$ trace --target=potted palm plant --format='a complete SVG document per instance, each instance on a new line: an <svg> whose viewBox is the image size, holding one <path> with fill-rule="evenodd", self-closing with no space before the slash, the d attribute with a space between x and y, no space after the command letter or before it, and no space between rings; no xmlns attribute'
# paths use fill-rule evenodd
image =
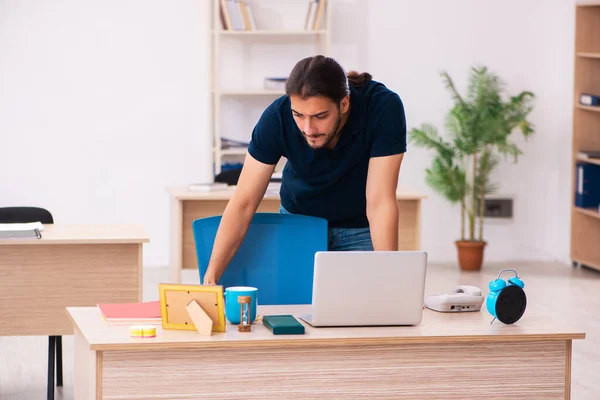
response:
<svg viewBox="0 0 600 400"><path fill-rule="evenodd" d="M499 186L492 181L492 173L502 158L512 158L515 163L522 152L515 143L510 140L512 133L518 129L526 138L535 132L533 126L526 118L532 110L533 93L526 91L503 100L504 84L500 78L485 67L472 67L469 75L467 91L464 97L459 93L447 72L441 72L442 79L453 100L453 106L445 117L446 138L442 137L435 126L425 123L409 132L409 141L418 146L433 150L434 156L430 167L425 170L427 184L451 203L460 205L460 239L455 241L460 268L466 270L480 270L483 260L486 243L483 233L484 201L487 196L496 192Z"/></svg>

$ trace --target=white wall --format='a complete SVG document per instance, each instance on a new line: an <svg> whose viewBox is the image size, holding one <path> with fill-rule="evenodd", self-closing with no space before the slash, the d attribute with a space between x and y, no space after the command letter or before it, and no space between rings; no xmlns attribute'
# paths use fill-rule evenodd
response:
<svg viewBox="0 0 600 400"><path fill-rule="evenodd" d="M489 243L486 254L486 260L541 259L569 260L570 173L574 23L574 8L572 0L511 0L500 2L473 0L448 0L392 1L374 0L369 3L369 68L375 77L397 91L404 101L409 129L425 122L433 122L443 131L443 119L452 102L438 74L442 69L447 71L464 92L469 66L477 64L486 65L507 81L509 94L529 89L537 95L536 109L530 116L538 131L530 141L517 140L525 154L516 165L509 162L501 165L495 177L500 184L500 194L514 197L514 221L486 224L484 234ZM459 236L459 209L452 207L424 183L424 169L430 165L430 153L410 145L401 173L401 185L424 191L430 196L423 204L423 247L430 252L431 261L455 261L455 252L453 241Z"/></svg>
<svg viewBox="0 0 600 400"><path fill-rule="evenodd" d="M2 141L0 156L0 205L30 204L50 208L58 223L143 223L152 242L145 247L145 263L166 265L168 257L168 203L164 185L197 181L208 173L209 137L203 134L207 127L208 86L208 58L207 3L200 1L123 0L117 1L68 0L59 2L5 0L0 3L0 134Z"/></svg>

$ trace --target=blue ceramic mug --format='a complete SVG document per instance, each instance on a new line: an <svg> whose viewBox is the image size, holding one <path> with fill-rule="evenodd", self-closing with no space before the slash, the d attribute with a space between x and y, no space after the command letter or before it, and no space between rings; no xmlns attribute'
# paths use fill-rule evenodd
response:
<svg viewBox="0 0 600 400"><path fill-rule="evenodd" d="M228 321L233 324L240 324L240 320L241 306L238 302L238 296L251 296L250 309L250 321L253 322L256 320L257 310L257 293L258 289L254 287L243 286L227 287L224 293L225 305L225 315Z"/></svg>

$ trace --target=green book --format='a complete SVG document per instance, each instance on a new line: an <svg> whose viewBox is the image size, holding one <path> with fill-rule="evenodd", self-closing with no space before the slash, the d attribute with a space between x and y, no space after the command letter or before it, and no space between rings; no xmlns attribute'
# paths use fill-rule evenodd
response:
<svg viewBox="0 0 600 400"><path fill-rule="evenodd" d="M291 315L270 315L266 316L263 316L262 320L264 325L275 335L294 334L304 334L305 330L304 325L297 321L296 318Z"/></svg>

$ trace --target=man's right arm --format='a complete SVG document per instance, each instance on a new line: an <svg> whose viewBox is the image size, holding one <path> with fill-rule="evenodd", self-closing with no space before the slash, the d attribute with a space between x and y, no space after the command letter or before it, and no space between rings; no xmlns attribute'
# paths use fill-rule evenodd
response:
<svg viewBox="0 0 600 400"><path fill-rule="evenodd" d="M221 276L239 248L246 234L252 219L264 195L276 165L265 164L258 161L247 153L235 192L225 208L215 239L211 256L208 267L203 280L203 284L217 284Z"/></svg>

